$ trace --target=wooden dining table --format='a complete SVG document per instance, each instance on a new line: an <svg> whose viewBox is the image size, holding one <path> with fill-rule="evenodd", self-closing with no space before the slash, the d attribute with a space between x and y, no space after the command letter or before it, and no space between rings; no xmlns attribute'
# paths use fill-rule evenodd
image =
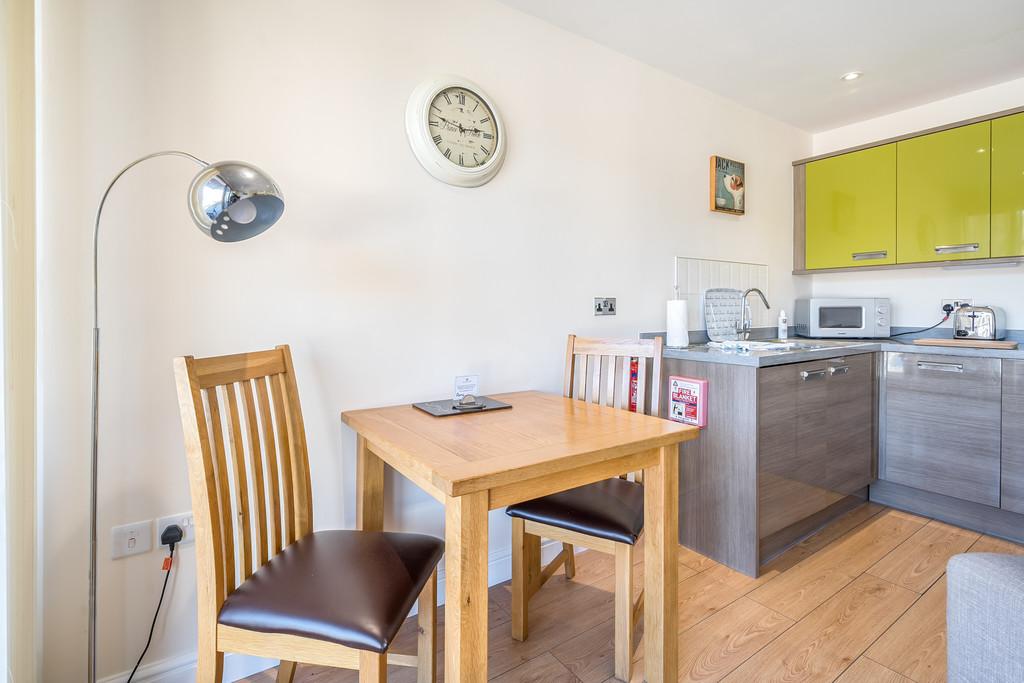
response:
<svg viewBox="0 0 1024 683"><path fill-rule="evenodd" d="M677 575L679 443L698 438L698 428L554 394L528 391L491 396L512 406L507 409L437 418L408 404L342 412L342 420L357 433L357 525L364 530L382 530L385 462L443 504L445 512L445 676L448 681L481 682L487 680L488 648L488 511L633 471L644 471L644 672L649 683L675 682L677 678L678 639Z"/></svg>

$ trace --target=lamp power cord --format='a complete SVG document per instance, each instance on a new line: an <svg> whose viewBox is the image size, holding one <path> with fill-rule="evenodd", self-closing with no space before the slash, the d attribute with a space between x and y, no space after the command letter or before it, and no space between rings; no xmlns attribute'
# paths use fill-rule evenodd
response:
<svg viewBox="0 0 1024 683"><path fill-rule="evenodd" d="M131 683L151 645L157 621L167 588L173 564L174 551L177 543L181 542L183 535L183 529L178 525L169 525L161 535L161 544L169 546L169 555L164 559L163 566L165 573L162 587L159 598L149 631L146 643L135 665L127 679L127 683Z"/></svg>

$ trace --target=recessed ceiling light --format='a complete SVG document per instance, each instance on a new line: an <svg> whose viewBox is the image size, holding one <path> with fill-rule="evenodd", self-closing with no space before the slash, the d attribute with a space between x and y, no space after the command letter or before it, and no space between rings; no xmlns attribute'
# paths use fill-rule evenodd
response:
<svg viewBox="0 0 1024 683"><path fill-rule="evenodd" d="M847 81L851 81L856 80L862 77L864 73L857 71L852 71L842 75L840 80Z"/></svg>

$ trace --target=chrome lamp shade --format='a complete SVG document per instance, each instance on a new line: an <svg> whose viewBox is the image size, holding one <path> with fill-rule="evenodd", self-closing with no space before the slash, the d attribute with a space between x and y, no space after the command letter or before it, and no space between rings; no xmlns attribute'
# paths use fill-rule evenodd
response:
<svg viewBox="0 0 1024 683"><path fill-rule="evenodd" d="M237 161L224 161L211 164L202 169L192 182L188 195L191 213L195 223L206 235L220 242L238 242L258 235L273 225L283 213L284 203L281 190L267 174L253 165Z"/></svg>

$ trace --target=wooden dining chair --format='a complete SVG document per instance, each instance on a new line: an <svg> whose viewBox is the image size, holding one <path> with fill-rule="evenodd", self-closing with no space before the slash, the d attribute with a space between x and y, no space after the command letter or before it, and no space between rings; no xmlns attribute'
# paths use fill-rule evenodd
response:
<svg viewBox="0 0 1024 683"><path fill-rule="evenodd" d="M441 539L417 534L345 530L313 531L311 485L304 426L289 346L272 350L209 358L178 357L174 363L186 449L195 526L198 609L198 682L221 683L224 653L233 652L282 660L276 680L291 683L297 662L359 670L360 682L386 682L388 664L418 668L418 683L435 681L436 569L444 549ZM418 597L418 656L390 653L394 638Z"/></svg>
<svg viewBox="0 0 1024 683"><path fill-rule="evenodd" d="M615 556L615 676L624 681L630 681L635 627L642 612L643 591L633 600L632 591L634 546L642 533L644 512L642 473L636 472L632 481L622 477L598 482L510 506L505 510L512 519L512 636L519 641L528 637L528 603L531 596L563 565L568 581L575 575L574 544ZM564 393L566 397L627 410L631 409L631 367L633 358L637 361L635 411L658 415L660 400L663 339L639 340L584 339L569 334L565 362ZM542 537L562 542L561 552L545 567L541 568L540 547ZM649 400L647 402L648 365L651 369Z"/></svg>

